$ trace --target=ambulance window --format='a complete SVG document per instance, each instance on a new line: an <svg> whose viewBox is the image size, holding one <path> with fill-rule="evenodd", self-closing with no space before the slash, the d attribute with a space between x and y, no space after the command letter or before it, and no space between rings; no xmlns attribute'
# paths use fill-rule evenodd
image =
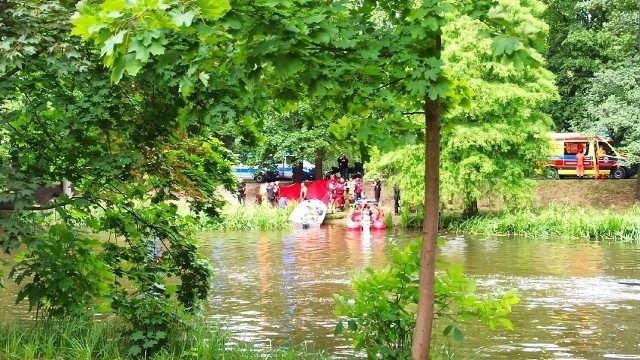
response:
<svg viewBox="0 0 640 360"><path fill-rule="evenodd" d="M603 149L604 150L604 154L598 154L602 156L607 155L614 155L614 152L609 144L605 142L599 142L599 149Z"/></svg>
<svg viewBox="0 0 640 360"><path fill-rule="evenodd" d="M565 144L564 151L565 155L573 155L577 154L580 150L587 149L586 153L588 153L588 143L577 143L579 142L574 143L566 142Z"/></svg>

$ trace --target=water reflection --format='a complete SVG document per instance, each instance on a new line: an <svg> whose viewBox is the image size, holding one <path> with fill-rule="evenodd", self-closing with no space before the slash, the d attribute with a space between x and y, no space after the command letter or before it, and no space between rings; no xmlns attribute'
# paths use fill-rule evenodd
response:
<svg viewBox="0 0 640 360"><path fill-rule="evenodd" d="M466 274L477 280L479 292L486 294L505 289L517 288L522 302L513 308L514 331L499 330L491 332L476 324L464 325L467 339L458 351L462 358L513 359L640 359L640 286L623 285L619 282L640 282L640 247L620 244L525 238L452 236L438 250L438 265L441 269L447 264L462 266ZM352 276L368 267L383 268L388 262L391 243L403 247L412 239L420 237L421 233L372 232L366 236L337 227L325 227L318 229L301 229L279 232L226 232L204 233L200 236L204 254L211 259L215 269L212 292L208 300L209 317L226 322L233 341L248 341L265 348L305 344L311 350L326 350L340 357L354 357L349 343L332 336L335 323L333 294L348 290ZM7 319L26 315L25 306L14 306L17 287L7 280L7 289L0 292L1 317Z"/></svg>
<svg viewBox="0 0 640 360"><path fill-rule="evenodd" d="M463 326L470 336L459 351L463 354L478 353L473 357L499 359L564 359L623 358L640 356L640 336L636 330L640 324L640 287L618 284L622 279L640 279L640 251L634 247L616 244L534 239L449 236L444 246L439 247L438 264L462 265L466 273L477 280L480 292L488 293L517 287L523 302L515 307L513 317L514 331L488 331L474 323ZM421 233L372 232L367 235L337 227L325 227L318 229L299 229L288 232L254 233L212 233L203 235L203 243L215 263L217 292L210 300L211 316L227 321L230 330L236 340L249 340L267 346L282 346L305 343L311 350L327 350L339 357L353 356L348 343L332 335L335 324L333 294L349 289L349 282L354 274L368 267L381 268L388 262L390 244L405 245Z"/></svg>
<svg viewBox="0 0 640 360"><path fill-rule="evenodd" d="M214 263L216 276L214 282L215 294L208 300L212 317L225 321L235 340L255 342L264 347L306 343L310 348L324 349L348 345L331 337L336 320L333 314L333 294L348 289L350 280L355 271L371 267L381 267L387 263L388 243L384 233L372 233L365 237L358 233L346 233L344 229L327 227L316 229L299 229L288 232L257 233L235 232L202 234L204 247Z"/></svg>

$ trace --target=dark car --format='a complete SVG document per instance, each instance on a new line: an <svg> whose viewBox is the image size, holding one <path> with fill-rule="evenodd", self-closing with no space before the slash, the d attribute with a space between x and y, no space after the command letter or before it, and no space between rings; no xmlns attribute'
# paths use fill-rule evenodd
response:
<svg viewBox="0 0 640 360"><path fill-rule="evenodd" d="M277 167L274 165L270 166L264 167L257 171L254 177L254 180L259 183L266 182L272 182L278 180L290 180L290 178L283 176L281 172L278 171ZM315 169L303 169L304 181L310 181L315 180Z"/></svg>
<svg viewBox="0 0 640 360"><path fill-rule="evenodd" d="M275 165L273 166L269 166L263 167L256 171L254 178L255 181L259 183L268 182L272 182L280 179L280 173Z"/></svg>

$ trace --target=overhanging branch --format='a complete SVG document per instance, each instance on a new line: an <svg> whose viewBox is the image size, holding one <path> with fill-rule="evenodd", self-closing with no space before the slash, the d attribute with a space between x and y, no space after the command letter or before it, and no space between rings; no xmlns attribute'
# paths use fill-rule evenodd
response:
<svg viewBox="0 0 640 360"><path fill-rule="evenodd" d="M6 202L0 203L0 210L9 211L41 211L54 209L59 207L68 205L72 203L74 198L68 198L64 200L43 205L37 206L27 206L20 208L15 208L15 202Z"/></svg>

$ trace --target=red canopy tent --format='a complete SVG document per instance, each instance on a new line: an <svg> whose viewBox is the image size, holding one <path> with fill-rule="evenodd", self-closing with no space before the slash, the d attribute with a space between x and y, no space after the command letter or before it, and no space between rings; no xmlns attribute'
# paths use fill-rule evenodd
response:
<svg viewBox="0 0 640 360"><path fill-rule="evenodd" d="M317 180L310 182L304 182L307 187L307 199L318 199L322 201L327 205L329 201L329 191L328 180ZM293 184L279 187L279 193L280 197L284 197L290 200L299 200L300 196L301 183L293 183Z"/></svg>

